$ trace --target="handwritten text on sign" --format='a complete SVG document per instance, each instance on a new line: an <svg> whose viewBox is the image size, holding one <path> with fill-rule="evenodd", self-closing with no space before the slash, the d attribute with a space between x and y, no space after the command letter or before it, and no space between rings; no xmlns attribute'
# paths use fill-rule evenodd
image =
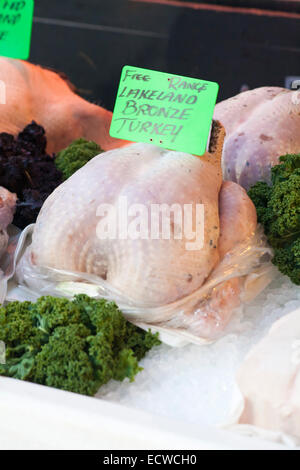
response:
<svg viewBox="0 0 300 470"><path fill-rule="evenodd" d="M185 77L129 66L125 66L122 71L110 132L112 137L133 141L150 143L170 149L200 155L205 153L218 91L218 83Z"/></svg>
<svg viewBox="0 0 300 470"><path fill-rule="evenodd" d="M13 58L28 59L30 50L31 35L33 15L34 5L34 0L24 0L20 1L4 0L0 0L0 55Z"/></svg>

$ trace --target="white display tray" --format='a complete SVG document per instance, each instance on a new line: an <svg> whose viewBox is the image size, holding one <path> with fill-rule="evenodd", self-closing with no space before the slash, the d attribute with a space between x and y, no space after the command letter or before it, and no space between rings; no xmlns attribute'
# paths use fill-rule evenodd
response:
<svg viewBox="0 0 300 470"><path fill-rule="evenodd" d="M199 424L197 425L168 419L108 402L102 399L87 397L38 385L7 378L0 377L0 449L63 449L114 450L118 449L136 450L143 449L148 450L163 449L173 450L180 449L185 450L252 449L286 449L281 445L252 437L244 437L231 431L212 428Z"/></svg>

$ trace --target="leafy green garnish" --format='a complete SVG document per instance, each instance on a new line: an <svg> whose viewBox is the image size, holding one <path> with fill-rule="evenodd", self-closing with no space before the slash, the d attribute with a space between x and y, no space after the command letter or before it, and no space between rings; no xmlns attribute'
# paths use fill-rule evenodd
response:
<svg viewBox="0 0 300 470"><path fill-rule="evenodd" d="M81 138L74 141L66 148L60 151L57 155L55 159L55 164L58 169L62 172L64 180L68 179L71 175L81 168L93 158L99 154L103 152L100 146L94 142Z"/></svg>
<svg viewBox="0 0 300 470"><path fill-rule="evenodd" d="M264 182L257 182L249 191L249 195L255 205L257 210L258 220L263 226L269 242L274 249L274 255L273 262L279 269L284 274L288 275L295 284L300 285L300 154L290 154L280 157L280 164L273 167L271 171L271 186Z"/></svg>
<svg viewBox="0 0 300 470"><path fill-rule="evenodd" d="M141 369L137 363L153 346L161 344L157 336L142 330L126 321L116 304L102 299L96 300L82 294L75 296L73 301L48 296L39 298L36 303L26 302L13 302L0 309L0 340L6 344L6 364L0 364L0 374L86 395L94 395L100 387L111 379L123 380L127 377L131 382Z"/></svg>

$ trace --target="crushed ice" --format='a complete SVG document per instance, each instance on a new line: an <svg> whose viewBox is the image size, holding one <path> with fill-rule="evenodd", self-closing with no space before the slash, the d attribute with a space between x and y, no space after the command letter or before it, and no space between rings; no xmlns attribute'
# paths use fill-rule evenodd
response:
<svg viewBox="0 0 300 470"><path fill-rule="evenodd" d="M154 349L141 361L141 366L145 368L136 378L134 384L127 381L122 383L112 382L103 387L97 396L101 398L170 418L183 420L186 422L216 425L226 422L232 409L232 401L235 390L235 376L238 367L248 351L268 330L273 322L282 316L298 308L300 304L300 289L291 283L288 278L280 275L255 300L236 316L232 325L235 333L230 333L215 343L202 346L188 345L181 348L173 348L163 345Z"/></svg>

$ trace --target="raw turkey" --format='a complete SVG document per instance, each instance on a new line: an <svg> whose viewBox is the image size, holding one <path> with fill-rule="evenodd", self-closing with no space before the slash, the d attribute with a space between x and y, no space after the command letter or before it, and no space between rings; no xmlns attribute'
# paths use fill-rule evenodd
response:
<svg viewBox="0 0 300 470"><path fill-rule="evenodd" d="M244 295L258 291L264 286L259 273L250 279L252 271L260 265L260 258L268 251L262 239L256 235L256 211L244 189L232 182L223 183L220 164L224 134L223 128L215 123L211 144L210 152L200 157L164 149L147 144L133 144L123 148L107 152L96 157L52 193L43 206L34 229L32 242L18 268L19 281L31 287L38 278L36 269L43 268L57 269L67 272L87 273L103 279L103 293L107 288L111 293L113 299L122 298L122 310L130 317L149 322L164 323L173 328L184 328L199 336L209 338L217 336L224 328ZM193 237L182 228L180 237L180 224L172 212L169 217L170 238L164 240L162 223L158 236L151 236L151 205L177 205L191 204ZM105 215L103 211L107 204L119 211L120 202L125 200L128 207L128 225L133 224L137 210L147 210L146 227L144 223L142 236L136 237L137 231L142 231L141 226L122 234L124 209L117 220L117 232L112 232L112 237L104 237L100 227L113 220L114 212ZM196 214L196 204L204 206L204 217L203 246L201 246L201 230L197 231L201 223Z"/></svg>
<svg viewBox="0 0 300 470"><path fill-rule="evenodd" d="M300 444L300 323L299 319L300 311L299 309L276 321L268 333L250 352L246 358L238 374L238 383L244 398L244 405L242 413L239 419L239 424L248 424L287 434L297 438Z"/></svg>
<svg viewBox="0 0 300 470"><path fill-rule="evenodd" d="M109 136L109 130L112 113L96 105L89 103L73 92L68 83L56 73L39 66L33 65L27 62L0 57L1 103L5 100L5 104L1 104L0 131L16 135L28 124L33 120L45 128L48 142L47 149L48 153L56 152L67 146L74 140L81 137L97 142L105 150L118 147L127 143L119 139L114 139ZM5 92L2 85L5 84Z"/></svg>
<svg viewBox="0 0 300 470"><path fill-rule="evenodd" d="M292 91L278 87L263 87L241 93L234 97L216 104L214 117L222 123L226 130L226 135L222 163L224 179L233 181L238 183L247 189L257 181L270 181L270 168L277 163L280 156L289 153L300 153L300 92Z"/></svg>
<svg viewBox="0 0 300 470"><path fill-rule="evenodd" d="M10 193L9 191L2 187L0 187L0 257L2 256L8 244L8 240L7 227L12 223L15 210L16 206L16 202L17 198L15 194Z"/></svg>

